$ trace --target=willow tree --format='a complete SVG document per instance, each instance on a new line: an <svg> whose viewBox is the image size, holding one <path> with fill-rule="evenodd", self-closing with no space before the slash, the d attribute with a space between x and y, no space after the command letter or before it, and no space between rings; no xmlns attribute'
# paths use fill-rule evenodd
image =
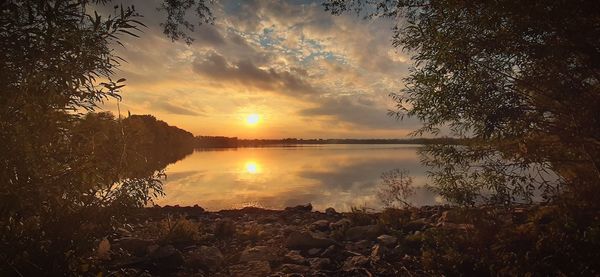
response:
<svg viewBox="0 0 600 277"><path fill-rule="evenodd" d="M413 134L437 134L442 130L447 130L454 136L468 138L463 145L434 145L423 148L424 163L433 167L431 174L435 183L434 188L450 200L463 204L474 204L480 201L496 203L510 203L521 200L530 200L539 192L548 199L569 199L572 204L597 206L600 198L600 2L587 0L531 1L382 0L378 1L346 0L327 0L324 6L333 13L354 12L368 16L393 18L397 23L393 31L393 45L401 48L411 55L414 64L405 80L405 87L392 95L398 106L392 113L400 117L413 115L425 124Z"/></svg>
<svg viewBox="0 0 600 277"><path fill-rule="evenodd" d="M137 36L143 25L135 9L105 0L10 0L0 3L0 248L0 275L61 275L78 269L79 259L91 251L94 241L109 231L115 217L127 207L138 207L145 204L151 194L161 191L161 184L151 177L131 178L121 175L119 170L102 170L94 161L94 148L73 147L74 127L81 119L80 111L93 111L99 102L112 98L118 98L125 81L113 75L121 60L114 49L123 45L118 41L124 36ZM193 30L193 25L185 20L185 11L194 7L200 19L210 21L212 17L203 0L175 0L165 1L161 8L167 11L164 33L172 39L186 38L187 30ZM117 154L110 158L115 166L120 163L123 141L109 141ZM112 13L102 15L95 12L99 6L118 4Z"/></svg>

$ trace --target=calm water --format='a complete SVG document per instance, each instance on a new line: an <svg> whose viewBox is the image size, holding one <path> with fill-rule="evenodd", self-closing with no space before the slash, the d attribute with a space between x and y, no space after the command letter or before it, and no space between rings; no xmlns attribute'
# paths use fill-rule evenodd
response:
<svg viewBox="0 0 600 277"><path fill-rule="evenodd" d="M381 173L396 168L409 170L414 179L417 194L410 200L416 205L434 205L439 197L422 187L426 183L425 168L420 165L416 151L419 146L407 145L325 145L319 146L254 148L243 148L218 151L197 151L183 159L167 167L166 172L168 176L164 187L166 196L155 201L160 205L192 205L197 204L209 210L215 210L253 206L278 209L311 202L318 211L332 206L339 211L348 211L351 206L365 206L376 209L381 207L381 203L377 196Z"/></svg>

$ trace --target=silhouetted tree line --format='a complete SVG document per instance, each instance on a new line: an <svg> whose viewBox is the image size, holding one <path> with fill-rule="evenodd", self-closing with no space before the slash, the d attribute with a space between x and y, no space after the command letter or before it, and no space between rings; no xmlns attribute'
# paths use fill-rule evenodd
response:
<svg viewBox="0 0 600 277"><path fill-rule="evenodd" d="M305 145L345 144L412 144L416 145L437 144L460 144L465 143L465 139L461 140L453 138L419 138L397 139L301 139L295 138L273 139L239 139L236 137L212 136L198 136L196 139L196 148L225 148L248 147L282 146Z"/></svg>
<svg viewBox="0 0 600 277"><path fill-rule="evenodd" d="M193 152L195 140L193 134L177 127L168 125L165 121L157 120L153 115L133 115L117 120L112 113L106 112L99 113L89 113L74 124L72 142L74 148L91 154L94 164L102 166L100 171L118 170L122 172L122 176L134 178L148 176L183 158Z"/></svg>

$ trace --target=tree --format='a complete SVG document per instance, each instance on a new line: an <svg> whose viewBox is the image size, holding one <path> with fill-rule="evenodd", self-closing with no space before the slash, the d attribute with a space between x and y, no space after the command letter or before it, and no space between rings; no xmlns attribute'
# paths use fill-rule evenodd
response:
<svg viewBox="0 0 600 277"><path fill-rule="evenodd" d="M134 7L115 6L114 12L107 16L98 15L94 10L95 5L111 5L109 0L44 0L40 1L10 0L0 3L0 92L0 235L0 275L63 275L67 272L76 272L82 259L92 251L99 238L108 234L115 220L129 208L142 206L149 200L151 195L161 191L161 185L153 171L148 174L134 176L118 163L109 163L122 158L126 146L123 132L114 132L117 124L121 124L117 130L122 131L122 122L113 121L108 115L89 116L83 119L81 111L93 111L98 103L110 98L120 99L120 91L124 85L124 79L113 80L114 69L118 67L121 60L115 53L114 47L120 46L119 38L123 36L137 36L137 32L143 25ZM179 10L195 6L200 19L210 21L212 17L203 0L167 0L163 6L168 15L164 33L173 39L185 38L186 30L193 30L193 25L184 20ZM108 141L107 137L120 138Z"/></svg>
<svg viewBox="0 0 600 277"><path fill-rule="evenodd" d="M393 114L400 116L414 116L425 123L414 135L438 134L441 128L448 128L455 137L468 138L463 145L429 145L422 152L425 164L432 166L436 190L449 199L462 204L473 204L483 201L495 203L511 203L516 201L531 200L539 190L549 199L559 197L577 205L597 207L600 193L600 4L596 1L581 0L571 1L534 1L518 2L506 0L489 1L419 0L367 1L357 0L329 0L323 5L334 14L352 11L372 17L390 17L398 21L393 31L393 45L402 48L411 54L414 64L402 90L391 95L398 105Z"/></svg>

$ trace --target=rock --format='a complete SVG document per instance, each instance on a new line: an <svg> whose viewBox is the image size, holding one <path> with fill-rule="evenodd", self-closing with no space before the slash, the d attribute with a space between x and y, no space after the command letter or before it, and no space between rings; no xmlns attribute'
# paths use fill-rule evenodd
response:
<svg viewBox="0 0 600 277"><path fill-rule="evenodd" d="M379 244L377 244L372 247L370 255L371 260L375 261L379 261L379 260L387 255L390 251L389 249Z"/></svg>
<svg viewBox="0 0 600 277"><path fill-rule="evenodd" d="M429 221L425 218L422 218L408 222L404 227L404 230L410 232L423 230L430 226L430 225Z"/></svg>
<svg viewBox="0 0 600 277"><path fill-rule="evenodd" d="M442 212L441 216L438 218L438 222L445 222L462 223L465 221L464 214L456 210L449 210Z"/></svg>
<svg viewBox="0 0 600 277"><path fill-rule="evenodd" d="M143 256L149 253L148 247L155 244L154 240L149 240L131 237L126 237L115 241L114 248L116 249L120 248L129 252L139 257Z"/></svg>
<svg viewBox="0 0 600 277"><path fill-rule="evenodd" d="M325 210L325 214L329 216L334 216L338 214L336 210L334 208L330 207Z"/></svg>
<svg viewBox="0 0 600 277"><path fill-rule="evenodd" d="M116 231L119 236L124 237L128 237L132 235L130 231L124 228L120 227L119 229L118 227Z"/></svg>
<svg viewBox="0 0 600 277"><path fill-rule="evenodd" d="M280 267L279 271L285 273L305 273L309 271L310 271L311 268L307 266L294 264L284 264Z"/></svg>
<svg viewBox="0 0 600 277"><path fill-rule="evenodd" d="M308 261L310 265L310 267L317 270L326 269L330 268L331 266L331 260L327 258L309 258Z"/></svg>
<svg viewBox="0 0 600 277"><path fill-rule="evenodd" d="M449 222L441 222L437 224L436 227L449 230L453 230L468 231L472 230L475 228L473 224L460 224Z"/></svg>
<svg viewBox="0 0 600 277"><path fill-rule="evenodd" d="M347 229L345 235L347 240L355 241L364 239L375 240L379 235L383 234L384 230L383 226L379 225L366 225L364 226L358 226Z"/></svg>
<svg viewBox="0 0 600 277"><path fill-rule="evenodd" d="M323 257L333 258L337 258L339 257L341 252L342 252L342 249L336 245L331 245L322 252L320 256Z"/></svg>
<svg viewBox="0 0 600 277"><path fill-rule="evenodd" d="M287 207L286 206L285 211L294 211L305 212L311 212L313 207L311 203L307 203L309 204L294 206L296 207Z"/></svg>
<svg viewBox="0 0 600 277"><path fill-rule="evenodd" d="M382 244L382 245L391 247L395 245L396 244L398 240L396 237L384 234L378 237L377 236L377 241Z"/></svg>
<svg viewBox="0 0 600 277"><path fill-rule="evenodd" d="M344 230L348 229L351 225L351 221L349 219L345 218L343 218L336 222L332 223L330 223L330 229L335 230Z"/></svg>
<svg viewBox="0 0 600 277"><path fill-rule="evenodd" d="M110 243L107 238L103 238L100 242L96 251L96 257L101 260L109 260L110 258Z"/></svg>
<svg viewBox="0 0 600 277"><path fill-rule="evenodd" d="M349 249L354 251L363 252L371 248L372 242L369 240L361 240L357 242L353 243Z"/></svg>
<svg viewBox="0 0 600 277"><path fill-rule="evenodd" d="M303 232L293 231L288 236L285 243L286 247L290 249L299 250L305 250L313 248L325 248L338 243L330 239L322 238L314 238L311 234L307 232Z"/></svg>
<svg viewBox="0 0 600 277"><path fill-rule="evenodd" d="M207 269L211 271L220 268L224 261L224 257L219 249L213 246L202 246L189 254L185 261L186 267Z"/></svg>
<svg viewBox="0 0 600 277"><path fill-rule="evenodd" d="M281 260L282 258L280 254L280 250L272 247L266 246L254 246L256 247L247 248L241 253L239 261L241 262L258 261L272 261Z"/></svg>
<svg viewBox="0 0 600 277"><path fill-rule="evenodd" d="M261 277L268 276L271 272L271 268L269 262L265 261L251 261L246 263L234 265L229 268L229 276L236 277Z"/></svg>
<svg viewBox="0 0 600 277"><path fill-rule="evenodd" d="M308 250L307 253L310 256L317 256L321 251L321 249L316 248L312 248Z"/></svg>
<svg viewBox="0 0 600 277"><path fill-rule="evenodd" d="M352 268L345 270L344 271L344 275L341 276L363 277L371 277L376 276L366 269L365 268L361 268L355 267L356 268Z"/></svg>
<svg viewBox="0 0 600 277"><path fill-rule="evenodd" d="M288 263L299 264L304 264L306 263L306 259L301 255L299 251L295 250L293 250L289 252L284 256L284 261Z"/></svg>
<svg viewBox="0 0 600 277"><path fill-rule="evenodd" d="M216 237L220 238L224 238L233 236L235 234L236 228L232 220L228 219L223 219L225 220L220 220L216 221L215 226L214 233Z"/></svg>
<svg viewBox="0 0 600 277"><path fill-rule="evenodd" d="M152 267L157 269L161 271L170 271L174 270L183 265L184 261L181 252L177 250L174 246L170 245L166 245L159 248L155 251L149 254L148 259L152 266Z"/></svg>
<svg viewBox="0 0 600 277"><path fill-rule="evenodd" d="M329 230L330 226L329 227L330 222L326 220L320 220L313 222L310 227L311 230L325 231Z"/></svg>
<svg viewBox="0 0 600 277"><path fill-rule="evenodd" d="M364 256L360 255L358 256L354 256L347 258L342 267L342 269L347 270L358 267L362 267L366 266L369 262L369 258L368 258Z"/></svg>

